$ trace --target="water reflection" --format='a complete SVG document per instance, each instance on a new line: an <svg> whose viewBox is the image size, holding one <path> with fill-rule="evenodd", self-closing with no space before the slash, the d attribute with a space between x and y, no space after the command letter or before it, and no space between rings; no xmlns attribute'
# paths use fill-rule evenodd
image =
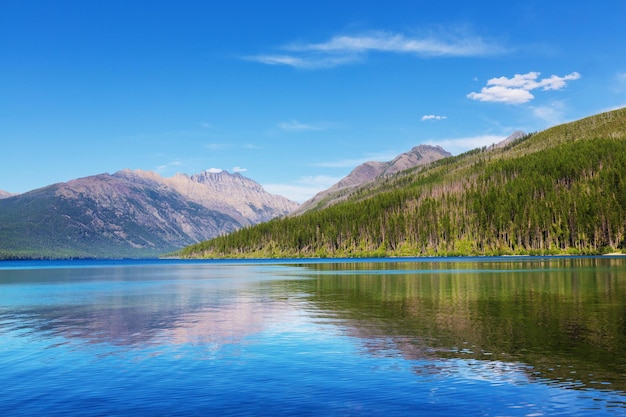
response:
<svg viewBox="0 0 626 417"><path fill-rule="evenodd" d="M0 308L0 334L12 332L44 339L62 338L84 344L99 343L121 347L142 348L149 346L188 344L203 344L217 348L225 344L238 343L250 335L261 332L269 326L289 319L292 308L288 303L278 302L259 291L251 292L246 283L254 273L241 267L211 268L148 268L79 269L2 271L0 284L3 298Z"/></svg>
<svg viewBox="0 0 626 417"><path fill-rule="evenodd" d="M189 391L188 403L196 400L195 391L179 382L181 375L202 385L213 382L216 398L228 392L229 383L255 396L263 388L262 402L300 386L299 396L278 399L289 404L341 404L347 398L387 414L382 404L395 394L399 411L418 399L427 414L435 409L425 406L443 402L459 413L466 407L477 407L485 414L529 415L547 410L540 402L525 401L535 394L531 388L521 394L509 387L553 387L589 397L598 408L623 411L626 376L626 259L552 259L455 261L313 263L282 265L192 265L18 270L0 270L0 337L11 341L0 346L17 357L23 345L34 345L22 363L32 362L39 345L52 351L61 343L71 344L71 353L95 346L100 355L122 352L117 368L132 368L124 354L129 351L176 358L181 374L170 376L167 361L159 364L148 361L129 374L143 385L169 375L167 387L154 387L150 399L159 398L175 384ZM210 368L199 367L194 359L223 359L232 347L247 350L235 353L236 365L213 360ZM564 399L549 398L551 406L558 407L562 400L566 415L571 397L564 394ZM98 367L106 384L121 376ZM57 383L64 383L66 362L60 361ZM490 388L504 387L495 407ZM325 396L323 401L309 394L313 389ZM240 399L231 393L228 401L238 404Z"/></svg>
<svg viewBox="0 0 626 417"><path fill-rule="evenodd" d="M344 320L350 334L362 340L365 348L372 354L383 354L395 350L408 360L447 359L481 360L488 364L521 363L527 378L569 387L626 390L626 265L624 259L583 258L545 260L448 263L443 262L399 263L325 264L307 265L305 275L314 279L294 282L295 290L311 294L311 301L323 311L331 310Z"/></svg>

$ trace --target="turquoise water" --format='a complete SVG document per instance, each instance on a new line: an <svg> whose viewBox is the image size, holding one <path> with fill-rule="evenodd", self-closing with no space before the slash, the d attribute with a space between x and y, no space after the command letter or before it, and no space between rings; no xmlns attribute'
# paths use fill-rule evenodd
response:
<svg viewBox="0 0 626 417"><path fill-rule="evenodd" d="M626 258L483 258L334 261L124 261L0 262L0 416L43 415L259 415L390 416L397 415L458 416L594 416L626 414Z"/></svg>

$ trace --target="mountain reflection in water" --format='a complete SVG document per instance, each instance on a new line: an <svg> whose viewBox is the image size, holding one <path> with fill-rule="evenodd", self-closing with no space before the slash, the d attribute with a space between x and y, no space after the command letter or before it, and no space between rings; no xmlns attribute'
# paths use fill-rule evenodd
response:
<svg viewBox="0 0 626 417"><path fill-rule="evenodd" d="M120 274L119 281L114 277L93 275L81 270L68 269L61 272L64 279L47 281L45 277L51 275L49 271L36 271L29 276L29 281L41 283L41 293L45 293L50 302L35 306L27 305L15 311L0 312L0 322L13 323L18 327L29 329L29 333L77 340L86 343L103 343L117 346L137 347L192 343L218 346L230 343L236 343L248 336L262 331L269 320L289 320L288 305L257 293L251 294L236 281L236 274L246 275L239 270L229 268L208 273L197 270L198 275L189 279L189 270L185 271L183 280L170 275L160 276L160 271L149 268L142 271L133 271L133 275ZM64 290L72 295L66 305L55 302L58 297L67 302ZM2 281L6 283L20 280L15 272L12 276ZM212 285L206 286L206 279L210 280ZM100 282L107 282L100 289ZM236 285L228 282L232 278ZM58 271L52 276L59 277Z"/></svg>
<svg viewBox="0 0 626 417"><path fill-rule="evenodd" d="M55 410L57 415L73 414L70 402L85 395L110 398L100 390L115 392L123 406L104 401L95 414L118 414L119 409L162 414L201 414L210 411L229 414L403 415L418 410L428 415L455 415L469 407L475 415L529 415L534 414L593 415L593 411L624 412L626 401L626 258L564 258L349 261L286 261L234 264L205 263L153 264L47 268L0 268L0 374L0 384L11 387L0 410L24 410L15 415L28 415ZM183 396L163 406L164 391ZM538 390L541 386L556 388L550 395ZM573 409L579 400L590 409ZM236 408L243 401L249 408ZM547 396L530 402L537 395Z"/></svg>

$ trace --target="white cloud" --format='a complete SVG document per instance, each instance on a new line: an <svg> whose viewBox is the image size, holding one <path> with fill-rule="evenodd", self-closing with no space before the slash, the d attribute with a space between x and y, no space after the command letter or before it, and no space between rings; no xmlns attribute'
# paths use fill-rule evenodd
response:
<svg viewBox="0 0 626 417"><path fill-rule="evenodd" d="M336 36L325 42L319 43L291 44L280 48L288 53L278 54L265 54L246 57L245 59L269 65L284 65L297 68L314 69L335 67L361 61L369 53L374 52L417 55L424 57L442 56L449 57L480 56L501 53L503 48L495 44L487 42L480 37L463 33L449 33L437 36L417 37L410 37L403 34L381 31L376 31L363 34Z"/></svg>
<svg viewBox="0 0 626 417"><path fill-rule="evenodd" d="M475 100L489 102L499 102L509 104L522 104L534 99L534 96L526 90L517 88L509 88L501 86L493 86L491 87L484 87L480 93L473 92L467 95L468 98Z"/></svg>
<svg viewBox="0 0 626 417"><path fill-rule="evenodd" d="M411 38L401 34L380 31L354 36L337 36L324 43L297 45L290 45L287 49L298 51L346 52L361 53L372 51L398 53L407 53L428 56L473 56L490 54L494 52L493 47L488 45L479 37L463 37L451 40L437 39L433 37L417 38Z"/></svg>
<svg viewBox="0 0 626 417"><path fill-rule="evenodd" d="M234 173L238 173L245 172L248 170L245 168L243 168L236 166L232 168L232 170Z"/></svg>
<svg viewBox="0 0 626 417"><path fill-rule="evenodd" d="M317 176L308 176L302 177L292 183L282 184L275 183L263 184L263 188L270 193L281 195L286 197L293 201L301 203L309 199L319 192L327 189L339 181L343 177L338 177L319 175Z"/></svg>
<svg viewBox="0 0 626 417"><path fill-rule="evenodd" d="M531 101L535 97L530 91L540 88L545 91L550 90L561 90L566 86L567 82L579 79L581 76L577 71L562 77L554 75L547 78L539 79L540 72L530 72L526 74L515 74L512 78L502 77L493 78L488 80L486 87L483 87L479 93L475 92L469 93L467 97L474 100L489 102L498 102L508 104L522 104Z"/></svg>
<svg viewBox="0 0 626 417"><path fill-rule="evenodd" d="M342 65L350 64L362 60L359 56L351 54L341 55L343 56L328 56L316 54L301 54L300 56L280 55L262 55L246 57L245 59L269 65L283 65L303 69L315 69L330 68Z"/></svg>
<svg viewBox="0 0 626 417"><path fill-rule="evenodd" d="M218 168L210 168L205 171L208 173L219 173L223 171L222 169Z"/></svg>
<svg viewBox="0 0 626 417"><path fill-rule="evenodd" d="M423 115L421 119L422 121L435 120L443 120L447 119L447 116L435 115Z"/></svg>
<svg viewBox="0 0 626 417"><path fill-rule="evenodd" d="M278 124L278 127L284 130L291 131L304 131L319 130L323 130L324 128L323 126L319 125L301 123L296 120L292 120L287 122L282 122Z"/></svg>
<svg viewBox="0 0 626 417"><path fill-rule="evenodd" d="M566 85L566 81L570 81L580 79L581 75L577 72L572 73L567 75L563 77L560 77L553 75L549 78L541 80L537 85L537 87L541 87L544 90L558 90L563 89Z"/></svg>

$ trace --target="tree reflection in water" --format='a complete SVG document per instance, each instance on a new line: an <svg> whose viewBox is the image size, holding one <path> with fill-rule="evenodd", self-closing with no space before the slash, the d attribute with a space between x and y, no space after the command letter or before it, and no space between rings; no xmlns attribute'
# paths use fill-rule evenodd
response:
<svg viewBox="0 0 626 417"><path fill-rule="evenodd" d="M433 359L483 361L483 365L493 368L502 364L519 364L529 378L574 388L607 388L626 392L626 260L622 258L533 258L526 260L469 261L449 262L420 262L322 263L305 266L309 280L291 281L297 290L309 294L310 300L319 310L333 312L350 334L363 340L363 347L375 355L396 351L410 360ZM419 372L434 372L432 368Z"/></svg>

